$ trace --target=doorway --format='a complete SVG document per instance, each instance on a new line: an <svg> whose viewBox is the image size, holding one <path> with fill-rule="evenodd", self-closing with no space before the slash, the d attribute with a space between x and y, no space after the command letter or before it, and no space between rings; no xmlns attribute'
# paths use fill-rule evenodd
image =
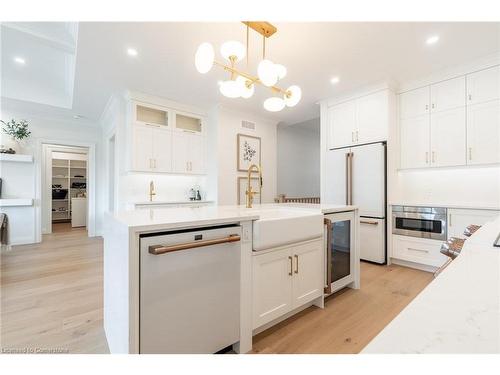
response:
<svg viewBox="0 0 500 375"><path fill-rule="evenodd" d="M89 148L80 146L69 146L53 144L43 144L43 160L45 165L42 169L43 176L42 197L42 229L44 234L77 231L83 232L87 235L89 211L88 186L89 172Z"/></svg>

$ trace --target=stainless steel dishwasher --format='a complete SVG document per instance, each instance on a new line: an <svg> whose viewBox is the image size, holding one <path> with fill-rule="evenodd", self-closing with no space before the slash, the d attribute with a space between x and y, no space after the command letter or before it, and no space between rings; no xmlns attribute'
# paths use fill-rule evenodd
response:
<svg viewBox="0 0 500 375"><path fill-rule="evenodd" d="M239 341L240 305L240 278L241 226L226 226L140 235L140 353L214 353Z"/></svg>

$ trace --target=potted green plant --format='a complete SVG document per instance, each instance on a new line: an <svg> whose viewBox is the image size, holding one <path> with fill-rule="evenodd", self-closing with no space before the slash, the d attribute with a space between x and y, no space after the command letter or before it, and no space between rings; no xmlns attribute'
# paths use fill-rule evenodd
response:
<svg viewBox="0 0 500 375"><path fill-rule="evenodd" d="M1 152L15 153L19 151L20 147L20 143L28 139L31 134L28 128L28 122L25 120L16 121L15 119L11 119L11 120L7 122L0 120L2 124L2 131L7 136L3 136L0 148Z"/></svg>

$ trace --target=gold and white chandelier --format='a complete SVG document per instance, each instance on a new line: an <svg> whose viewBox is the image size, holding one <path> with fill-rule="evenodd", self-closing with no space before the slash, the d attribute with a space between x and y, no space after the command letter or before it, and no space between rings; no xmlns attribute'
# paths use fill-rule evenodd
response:
<svg viewBox="0 0 500 375"><path fill-rule="evenodd" d="M230 74L229 79L220 83L219 88L222 95L231 98L250 98L254 93L256 84L261 84L269 88L274 95L265 100L263 105L266 110L273 112L281 111L285 106L292 107L296 105L301 99L302 93L300 87L295 85L290 86L286 90L276 86L279 80L283 79L287 73L286 67L280 64L276 64L265 57L265 41L277 31L276 27L267 22L242 22L247 26L246 41L246 47L241 43L237 41L230 41L223 43L220 49L221 56L228 61L228 64L219 62L215 60L215 54L213 45L206 42L201 44L196 51L195 60L195 64L196 68L200 73L205 74L211 70L214 64L221 67ZM258 65L257 72L257 77L236 68L236 64L246 58L248 68L248 53L249 27L263 36L263 50L262 59Z"/></svg>

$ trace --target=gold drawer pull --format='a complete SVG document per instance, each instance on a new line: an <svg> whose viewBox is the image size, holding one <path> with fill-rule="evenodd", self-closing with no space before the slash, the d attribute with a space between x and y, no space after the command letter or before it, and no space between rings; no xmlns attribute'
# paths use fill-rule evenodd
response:
<svg viewBox="0 0 500 375"><path fill-rule="evenodd" d="M186 243L167 246L157 245L149 246L148 250L150 254L155 255L160 255L166 253L195 248L209 246L219 244L237 242L241 239L240 235L232 234L227 237L215 239L195 241Z"/></svg>
<svg viewBox="0 0 500 375"><path fill-rule="evenodd" d="M361 225L362 224L376 225L380 224L376 221L372 221L360 220Z"/></svg>
<svg viewBox="0 0 500 375"><path fill-rule="evenodd" d="M298 255L294 255L294 256L296 260L296 265L295 274L298 274L299 272L299 259Z"/></svg>

